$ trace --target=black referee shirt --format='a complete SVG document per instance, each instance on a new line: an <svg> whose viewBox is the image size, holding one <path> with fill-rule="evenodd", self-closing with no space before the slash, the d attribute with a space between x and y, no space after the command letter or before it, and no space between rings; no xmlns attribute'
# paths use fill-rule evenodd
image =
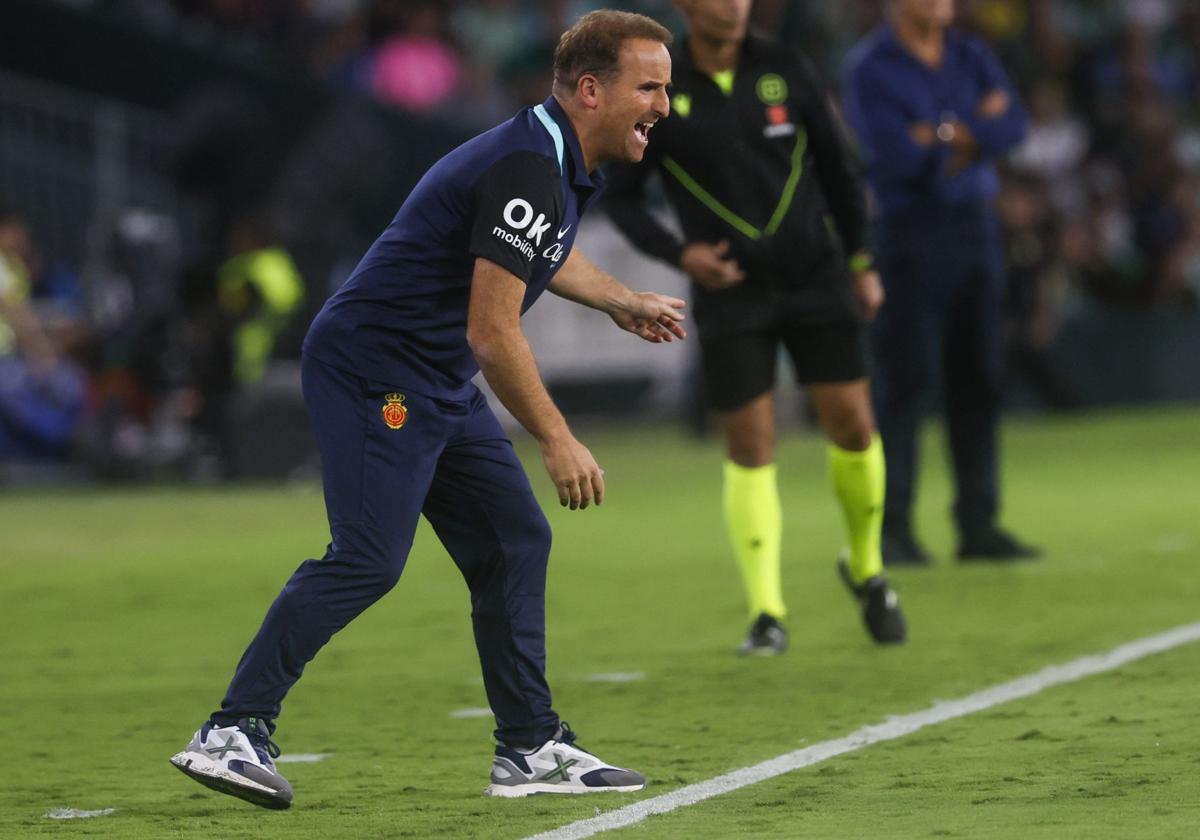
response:
<svg viewBox="0 0 1200 840"><path fill-rule="evenodd" d="M643 163L615 168L609 173L606 209L619 228L641 250L677 267L684 244L649 213L644 202L644 182L654 171L660 171L669 200L678 215L687 242L731 241L731 253L746 273L748 279L733 288L711 293L694 284L695 315L707 326L717 317L727 321L739 306L747 310L784 301L805 321L830 321L852 316L856 309L845 263L846 256L863 248L866 237L866 199L858 163L830 109L828 99L808 61L793 50L750 35L744 42L729 93L692 63L686 38L672 50L671 114L653 128Z"/></svg>

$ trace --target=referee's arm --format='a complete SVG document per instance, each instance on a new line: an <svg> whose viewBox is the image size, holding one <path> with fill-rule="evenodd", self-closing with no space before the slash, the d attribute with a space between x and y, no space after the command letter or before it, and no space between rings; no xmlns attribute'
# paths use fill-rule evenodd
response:
<svg viewBox="0 0 1200 840"><path fill-rule="evenodd" d="M637 249L676 268L681 267L681 259L685 244L675 234L660 223L648 210L646 204L645 185L654 167L644 160L639 164L628 164L613 167L608 174L603 207L616 226Z"/></svg>
<svg viewBox="0 0 1200 840"><path fill-rule="evenodd" d="M811 151L816 164L816 174L847 256L859 254L867 249L867 217L866 194L859 161L853 152L838 119L834 114L825 88L817 79L807 60L801 57L798 67L799 76L809 94L804 100L803 120Z"/></svg>

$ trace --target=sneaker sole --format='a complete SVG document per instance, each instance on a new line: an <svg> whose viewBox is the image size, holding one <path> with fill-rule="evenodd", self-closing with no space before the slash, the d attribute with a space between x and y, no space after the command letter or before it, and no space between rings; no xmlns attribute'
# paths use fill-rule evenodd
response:
<svg viewBox="0 0 1200 840"><path fill-rule="evenodd" d="M183 751L171 757L170 763L184 774L210 789L233 796L260 807L276 810L289 809L292 800L281 798L275 790L232 772L213 762L207 757L194 752Z"/></svg>
<svg viewBox="0 0 1200 840"><path fill-rule="evenodd" d="M491 784L482 792L487 796L507 798L520 798L537 794L570 794L574 795L610 792L633 792L643 790L646 785L610 786L599 787L577 786L569 786L560 784L544 783L530 783L518 785L503 785Z"/></svg>

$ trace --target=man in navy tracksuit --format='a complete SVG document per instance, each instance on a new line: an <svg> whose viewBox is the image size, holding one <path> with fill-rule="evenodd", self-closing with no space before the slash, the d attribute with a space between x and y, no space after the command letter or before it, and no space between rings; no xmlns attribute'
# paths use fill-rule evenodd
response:
<svg viewBox="0 0 1200 840"><path fill-rule="evenodd" d="M471 377L481 370L506 407L536 438L562 504L580 510L603 500L603 474L588 450L573 437L542 383L518 318L546 290L608 313L618 325L654 343L683 337L681 301L649 293L635 294L572 250L580 218L601 191L600 162L640 160L650 127L668 112L669 33L649 18L614 11L588 14L563 36L556 51L554 96L448 154L427 173L352 275L316 317L305 342L302 369L304 395L320 449L331 541L322 560L302 563L280 593L240 663L220 708L172 762L198 782L265 807L287 808L293 794L270 760L279 752L270 739L283 697L329 638L393 587L403 569L420 513L427 518L466 579L471 595L475 636L498 741L488 793L501 796L640 789L645 782L638 773L609 765L575 746L573 733L557 718L545 678L544 595L551 532L510 443Z"/></svg>
<svg viewBox="0 0 1200 840"><path fill-rule="evenodd" d="M873 329L875 406L888 464L883 536L884 562L891 565L928 563L929 558L912 533L911 516L917 461L917 433L925 396L937 371L943 374L946 421L957 486L954 512L960 536L959 559L1009 560L1036 554L997 526L998 499L996 461L1003 347L1002 318L1006 279L998 225L990 205L998 189L994 160L1021 142L1027 117L997 59L980 39L951 28L954 0L892 0L891 18L853 50L846 79L846 112L868 159L867 176L879 202L875 252L887 295Z"/></svg>

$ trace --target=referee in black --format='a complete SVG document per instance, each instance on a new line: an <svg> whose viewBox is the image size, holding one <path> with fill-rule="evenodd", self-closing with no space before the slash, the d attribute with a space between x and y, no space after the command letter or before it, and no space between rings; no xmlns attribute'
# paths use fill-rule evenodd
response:
<svg viewBox="0 0 1200 840"><path fill-rule="evenodd" d="M673 81L670 115L654 128L643 163L612 171L606 208L616 224L640 250L686 272L692 278L694 315L699 333L705 390L719 413L728 454L724 469L724 509L732 546L745 582L751 627L740 653L766 655L783 651L787 644L780 576L782 513L776 482L773 394L779 346L787 350L830 444L830 475L846 522L848 548L838 567L861 606L868 631L879 642L903 642L907 630L895 596L881 573L880 534L885 480L883 454L871 410L865 364L864 325L882 302L882 288L865 246L866 200L860 172L809 63L796 52L747 34L751 0L677 0L689 26L687 36L672 49ZM644 184L657 170L683 229L684 241L662 226L645 207Z"/></svg>

